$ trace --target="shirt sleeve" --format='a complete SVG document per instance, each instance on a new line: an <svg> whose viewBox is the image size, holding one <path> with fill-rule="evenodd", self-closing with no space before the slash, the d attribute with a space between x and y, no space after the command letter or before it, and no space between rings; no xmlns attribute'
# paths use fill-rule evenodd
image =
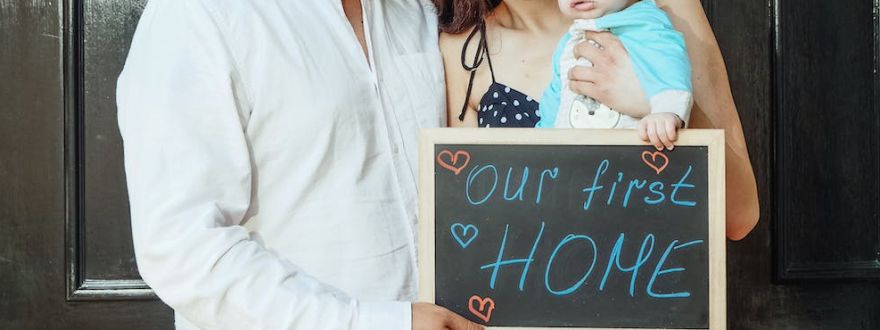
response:
<svg viewBox="0 0 880 330"><path fill-rule="evenodd" d="M550 83L543 93L539 105L539 109L541 118L535 126L539 128L554 128L557 114L558 114L561 100L562 79L560 69L560 61L561 55L564 50L567 43L570 38L568 32L560 39L552 56L551 64L552 68L552 77Z"/></svg>
<svg viewBox="0 0 880 330"><path fill-rule="evenodd" d="M246 131L250 108L247 91L240 78L223 29L228 27L213 8L198 0L150 0L147 5L136 32L125 67L118 81L118 120L124 143L125 164L130 202L133 239L138 267L143 278L161 299L192 324L207 329L411 329L411 305L407 302L367 302L356 300L311 276L304 270L261 245L241 224L248 214L252 194L253 168Z"/></svg>

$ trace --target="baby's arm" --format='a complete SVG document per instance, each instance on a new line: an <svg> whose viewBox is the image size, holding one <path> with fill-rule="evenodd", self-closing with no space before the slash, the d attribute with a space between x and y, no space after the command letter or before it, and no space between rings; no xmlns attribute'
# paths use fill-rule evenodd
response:
<svg viewBox="0 0 880 330"><path fill-rule="evenodd" d="M639 135L643 140L652 144L660 151L664 148L673 149L677 137L676 130L685 127L690 115L693 102L691 77L691 67L681 35L672 29L665 29L657 32L651 41L641 43L640 49L630 56L634 62L641 62L634 65L637 74L641 79L648 95L651 113L640 120L639 127ZM626 36L643 40L647 37L635 34Z"/></svg>
<svg viewBox="0 0 880 330"><path fill-rule="evenodd" d="M689 117L692 104L692 92L684 90L666 90L650 98L651 113L641 119L638 126L639 134L641 139L654 145L659 150L663 150L665 146L671 151L674 147L674 143L677 139L676 129L686 127L686 121Z"/></svg>
<svg viewBox="0 0 880 330"><path fill-rule="evenodd" d="M623 11L605 16L596 21L598 27L612 30L618 36L628 52L639 80L649 99L652 113L642 118L639 124L639 135L643 140L651 142L657 149L672 148L677 137L676 130L685 126L688 119L693 101L692 94L691 68L684 40L683 35L674 29L667 15L651 1L642 1Z"/></svg>

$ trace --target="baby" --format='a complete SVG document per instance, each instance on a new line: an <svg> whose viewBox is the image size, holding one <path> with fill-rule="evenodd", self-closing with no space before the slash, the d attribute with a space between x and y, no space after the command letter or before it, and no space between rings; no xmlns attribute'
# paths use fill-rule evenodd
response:
<svg viewBox="0 0 880 330"><path fill-rule="evenodd" d="M649 134L656 134L661 128L665 132L670 125L676 128L682 128L689 118L692 101L691 69L682 35L674 29L669 19L653 0L558 0L559 6L565 16L574 19L569 31L560 41L553 55L553 75L550 86L544 92L540 105L541 120L536 127L555 128L639 128L642 138L654 140ZM575 65L593 66L587 59L574 59L574 47L585 40L584 31L610 31L618 37L628 52L637 76L649 100L651 113L640 120L617 112L591 98L576 94L569 89L567 73Z"/></svg>

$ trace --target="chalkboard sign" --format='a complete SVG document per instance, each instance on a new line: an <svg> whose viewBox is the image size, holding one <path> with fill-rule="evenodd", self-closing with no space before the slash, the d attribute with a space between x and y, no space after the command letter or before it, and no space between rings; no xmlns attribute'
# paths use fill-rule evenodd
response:
<svg viewBox="0 0 880 330"><path fill-rule="evenodd" d="M675 150L658 151L640 141L634 131L619 130L459 129L435 129L422 131L420 153L420 217L419 222L420 300L439 304L471 320L495 328L580 328L721 329L725 327L724 145L723 130L682 130Z"/></svg>

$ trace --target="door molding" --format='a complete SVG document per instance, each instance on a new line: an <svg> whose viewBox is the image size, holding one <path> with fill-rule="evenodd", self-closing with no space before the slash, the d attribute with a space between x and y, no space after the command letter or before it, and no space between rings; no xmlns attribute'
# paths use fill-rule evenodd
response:
<svg viewBox="0 0 880 330"><path fill-rule="evenodd" d="M84 21L82 0L63 0L63 56L64 120L64 155L65 235L66 297L68 301L121 300L152 300L158 298L152 290L142 279L91 279L86 277L84 243L86 239L84 206L84 139L84 87L84 46L83 41Z"/></svg>
<svg viewBox="0 0 880 330"><path fill-rule="evenodd" d="M785 91L786 87L782 77L787 73L785 63L787 54L784 41L786 29L797 29L790 23L786 25L784 9L788 4L788 0L771 0L771 31L772 35L771 52L771 82L772 111L771 120L772 138L771 167L772 183L772 211L773 253L775 281L800 280L880 280L880 235L873 237L874 260L862 260L831 262L821 262L800 260L792 256L791 250L803 247L806 243L798 241L797 226L793 221L790 211L798 206L786 195L786 189L793 178L787 171L790 165L785 157L783 140L786 136L788 127L780 122L788 108ZM873 126L874 135L880 137L880 76L878 76L878 67L880 52L880 21L878 15L880 0L872 0L872 53L873 82L869 110L874 112L876 121ZM874 161L874 173L864 173L865 178L880 175L880 158ZM874 224L880 234L880 215L874 214ZM873 143L880 150L880 138ZM869 224L873 222L866 218L862 223ZM809 230L822 230L819 228L812 228ZM880 187L875 187L879 192Z"/></svg>

